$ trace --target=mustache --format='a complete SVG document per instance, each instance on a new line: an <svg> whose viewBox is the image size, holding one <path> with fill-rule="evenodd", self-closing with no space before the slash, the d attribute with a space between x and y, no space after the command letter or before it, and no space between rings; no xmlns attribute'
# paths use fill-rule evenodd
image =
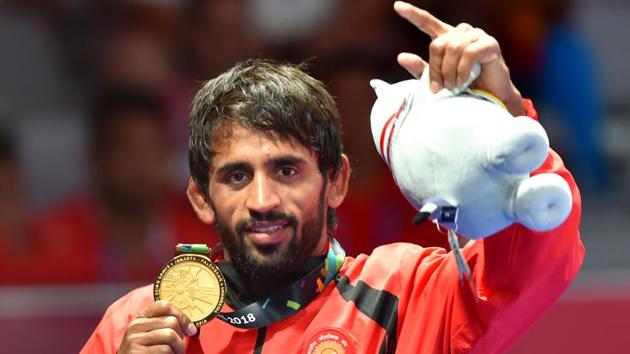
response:
<svg viewBox="0 0 630 354"><path fill-rule="evenodd" d="M256 223L263 222L283 221L290 227L296 227L298 223L296 218L293 214L289 214L281 212L273 211L269 211L271 212L263 213L251 212L250 218L243 220L239 221L236 225L235 229L239 234L243 233L245 229Z"/></svg>

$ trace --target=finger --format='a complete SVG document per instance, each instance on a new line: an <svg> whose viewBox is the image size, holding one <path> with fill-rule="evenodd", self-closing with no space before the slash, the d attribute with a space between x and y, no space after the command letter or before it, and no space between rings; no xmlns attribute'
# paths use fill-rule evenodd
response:
<svg viewBox="0 0 630 354"><path fill-rule="evenodd" d="M430 79L430 88L433 93L436 93L443 88L442 64L448 40L448 35L443 35L438 37L432 41L429 47L430 56L429 61L430 71L429 69Z"/></svg>
<svg viewBox="0 0 630 354"><path fill-rule="evenodd" d="M185 350L185 346L183 340L176 332L169 328L161 328L156 330L146 333L137 340L137 344L148 347L154 346L158 346L167 345L171 348L172 352L179 354L183 354Z"/></svg>
<svg viewBox="0 0 630 354"><path fill-rule="evenodd" d="M481 65L490 64L494 62L499 62L501 58L501 50L497 41L493 36L486 35L470 45L471 48L467 48L464 52L462 60L463 59L474 61L478 61Z"/></svg>
<svg viewBox="0 0 630 354"><path fill-rule="evenodd" d="M399 1L394 2L394 10L401 16L406 19L420 30L428 35L433 39L451 30L453 27L448 24L443 22L435 17L427 11L416 7L405 2Z"/></svg>
<svg viewBox="0 0 630 354"><path fill-rule="evenodd" d="M397 58L398 63L404 68L415 78L419 78L422 74L424 68L430 65L419 56L411 53L400 53Z"/></svg>
<svg viewBox="0 0 630 354"><path fill-rule="evenodd" d="M445 43L444 56L441 65L442 80L445 87L452 90L457 84L457 68L464 49L470 40L469 36L469 32L473 30L471 25L463 23L459 25L452 31L444 35L446 44Z"/></svg>
<svg viewBox="0 0 630 354"><path fill-rule="evenodd" d="M492 37L487 36L483 30L479 29L475 29L469 34L468 43L463 50L457 68L457 75L458 85L460 85L467 81L471 73L473 65L477 62L481 64L486 62L486 58L483 57L495 49L497 56L494 57L495 61L498 57L498 48L492 49L493 45L492 42L495 41Z"/></svg>
<svg viewBox="0 0 630 354"><path fill-rule="evenodd" d="M170 354L175 353L172 348L168 345L156 345L149 347L149 353L166 354Z"/></svg>
<svg viewBox="0 0 630 354"><path fill-rule="evenodd" d="M193 335L197 333L197 329L190 319L182 312L170 303L166 301L160 300L148 306L139 313L137 317L152 318L157 317L174 316L178 321L180 326L184 333L188 335Z"/></svg>
<svg viewBox="0 0 630 354"><path fill-rule="evenodd" d="M128 328L131 333L137 333L150 332L158 329L165 328L169 328L175 331L180 337L180 338L184 338L185 333L183 331L178 319L173 316L163 316L165 317L143 318L137 318L131 322Z"/></svg>
<svg viewBox="0 0 630 354"><path fill-rule="evenodd" d="M505 75L509 78L509 71L505 65L501 58L500 50L494 38L489 36L485 36L477 41L472 43L464 50L458 71L467 77L470 73L475 62L479 62L482 66L482 77L484 72L489 73L501 73ZM497 92L491 92L496 95L501 95Z"/></svg>

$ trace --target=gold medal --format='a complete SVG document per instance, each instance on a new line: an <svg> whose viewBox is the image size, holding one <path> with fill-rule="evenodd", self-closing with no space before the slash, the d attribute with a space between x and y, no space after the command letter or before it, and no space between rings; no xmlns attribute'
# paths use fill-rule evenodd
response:
<svg viewBox="0 0 630 354"><path fill-rule="evenodd" d="M176 256L161 269L154 283L154 300L167 300L189 317L192 322L198 327L204 324L215 317L221 309L225 300L226 288L225 280L218 267L205 255L190 253L184 253Z"/></svg>

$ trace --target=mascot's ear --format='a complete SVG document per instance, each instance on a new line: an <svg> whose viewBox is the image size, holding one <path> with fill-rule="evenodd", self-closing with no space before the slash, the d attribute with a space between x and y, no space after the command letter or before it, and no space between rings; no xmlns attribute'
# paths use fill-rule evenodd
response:
<svg viewBox="0 0 630 354"><path fill-rule="evenodd" d="M386 91L390 84L382 80L378 79L372 79L370 82L371 87L373 88L378 98L379 97L380 97L384 91Z"/></svg>
<svg viewBox="0 0 630 354"><path fill-rule="evenodd" d="M511 124L512 131L508 134L503 134L494 141L488 144L488 158L490 163L496 168L506 173L513 174L527 174L542 165L546 159L549 146L549 141L546 133L543 127L536 121L528 117L522 116L513 118Z"/></svg>

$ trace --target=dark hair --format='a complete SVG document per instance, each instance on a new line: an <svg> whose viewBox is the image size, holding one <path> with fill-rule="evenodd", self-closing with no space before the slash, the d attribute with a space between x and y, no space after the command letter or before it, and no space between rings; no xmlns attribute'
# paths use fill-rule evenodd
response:
<svg viewBox="0 0 630 354"><path fill-rule="evenodd" d="M168 120L165 108L163 102L156 96L141 90L116 87L103 90L93 104L89 129L90 131L90 142L93 154L102 151L107 146L111 128L125 113L138 112L151 113L142 117L144 118L154 120L162 124L168 125Z"/></svg>
<svg viewBox="0 0 630 354"><path fill-rule="evenodd" d="M207 197L211 162L216 134L229 122L235 122L252 129L272 133L280 137L293 139L316 153L318 161L318 167L326 183L328 177L336 177L341 167L341 158L343 151L340 119L334 100L322 83L309 75L299 66L260 59L252 59L238 64L217 77L206 82L193 99L190 117L189 160L190 172L193 179ZM328 208L328 225L330 230L335 227L335 209Z"/></svg>

